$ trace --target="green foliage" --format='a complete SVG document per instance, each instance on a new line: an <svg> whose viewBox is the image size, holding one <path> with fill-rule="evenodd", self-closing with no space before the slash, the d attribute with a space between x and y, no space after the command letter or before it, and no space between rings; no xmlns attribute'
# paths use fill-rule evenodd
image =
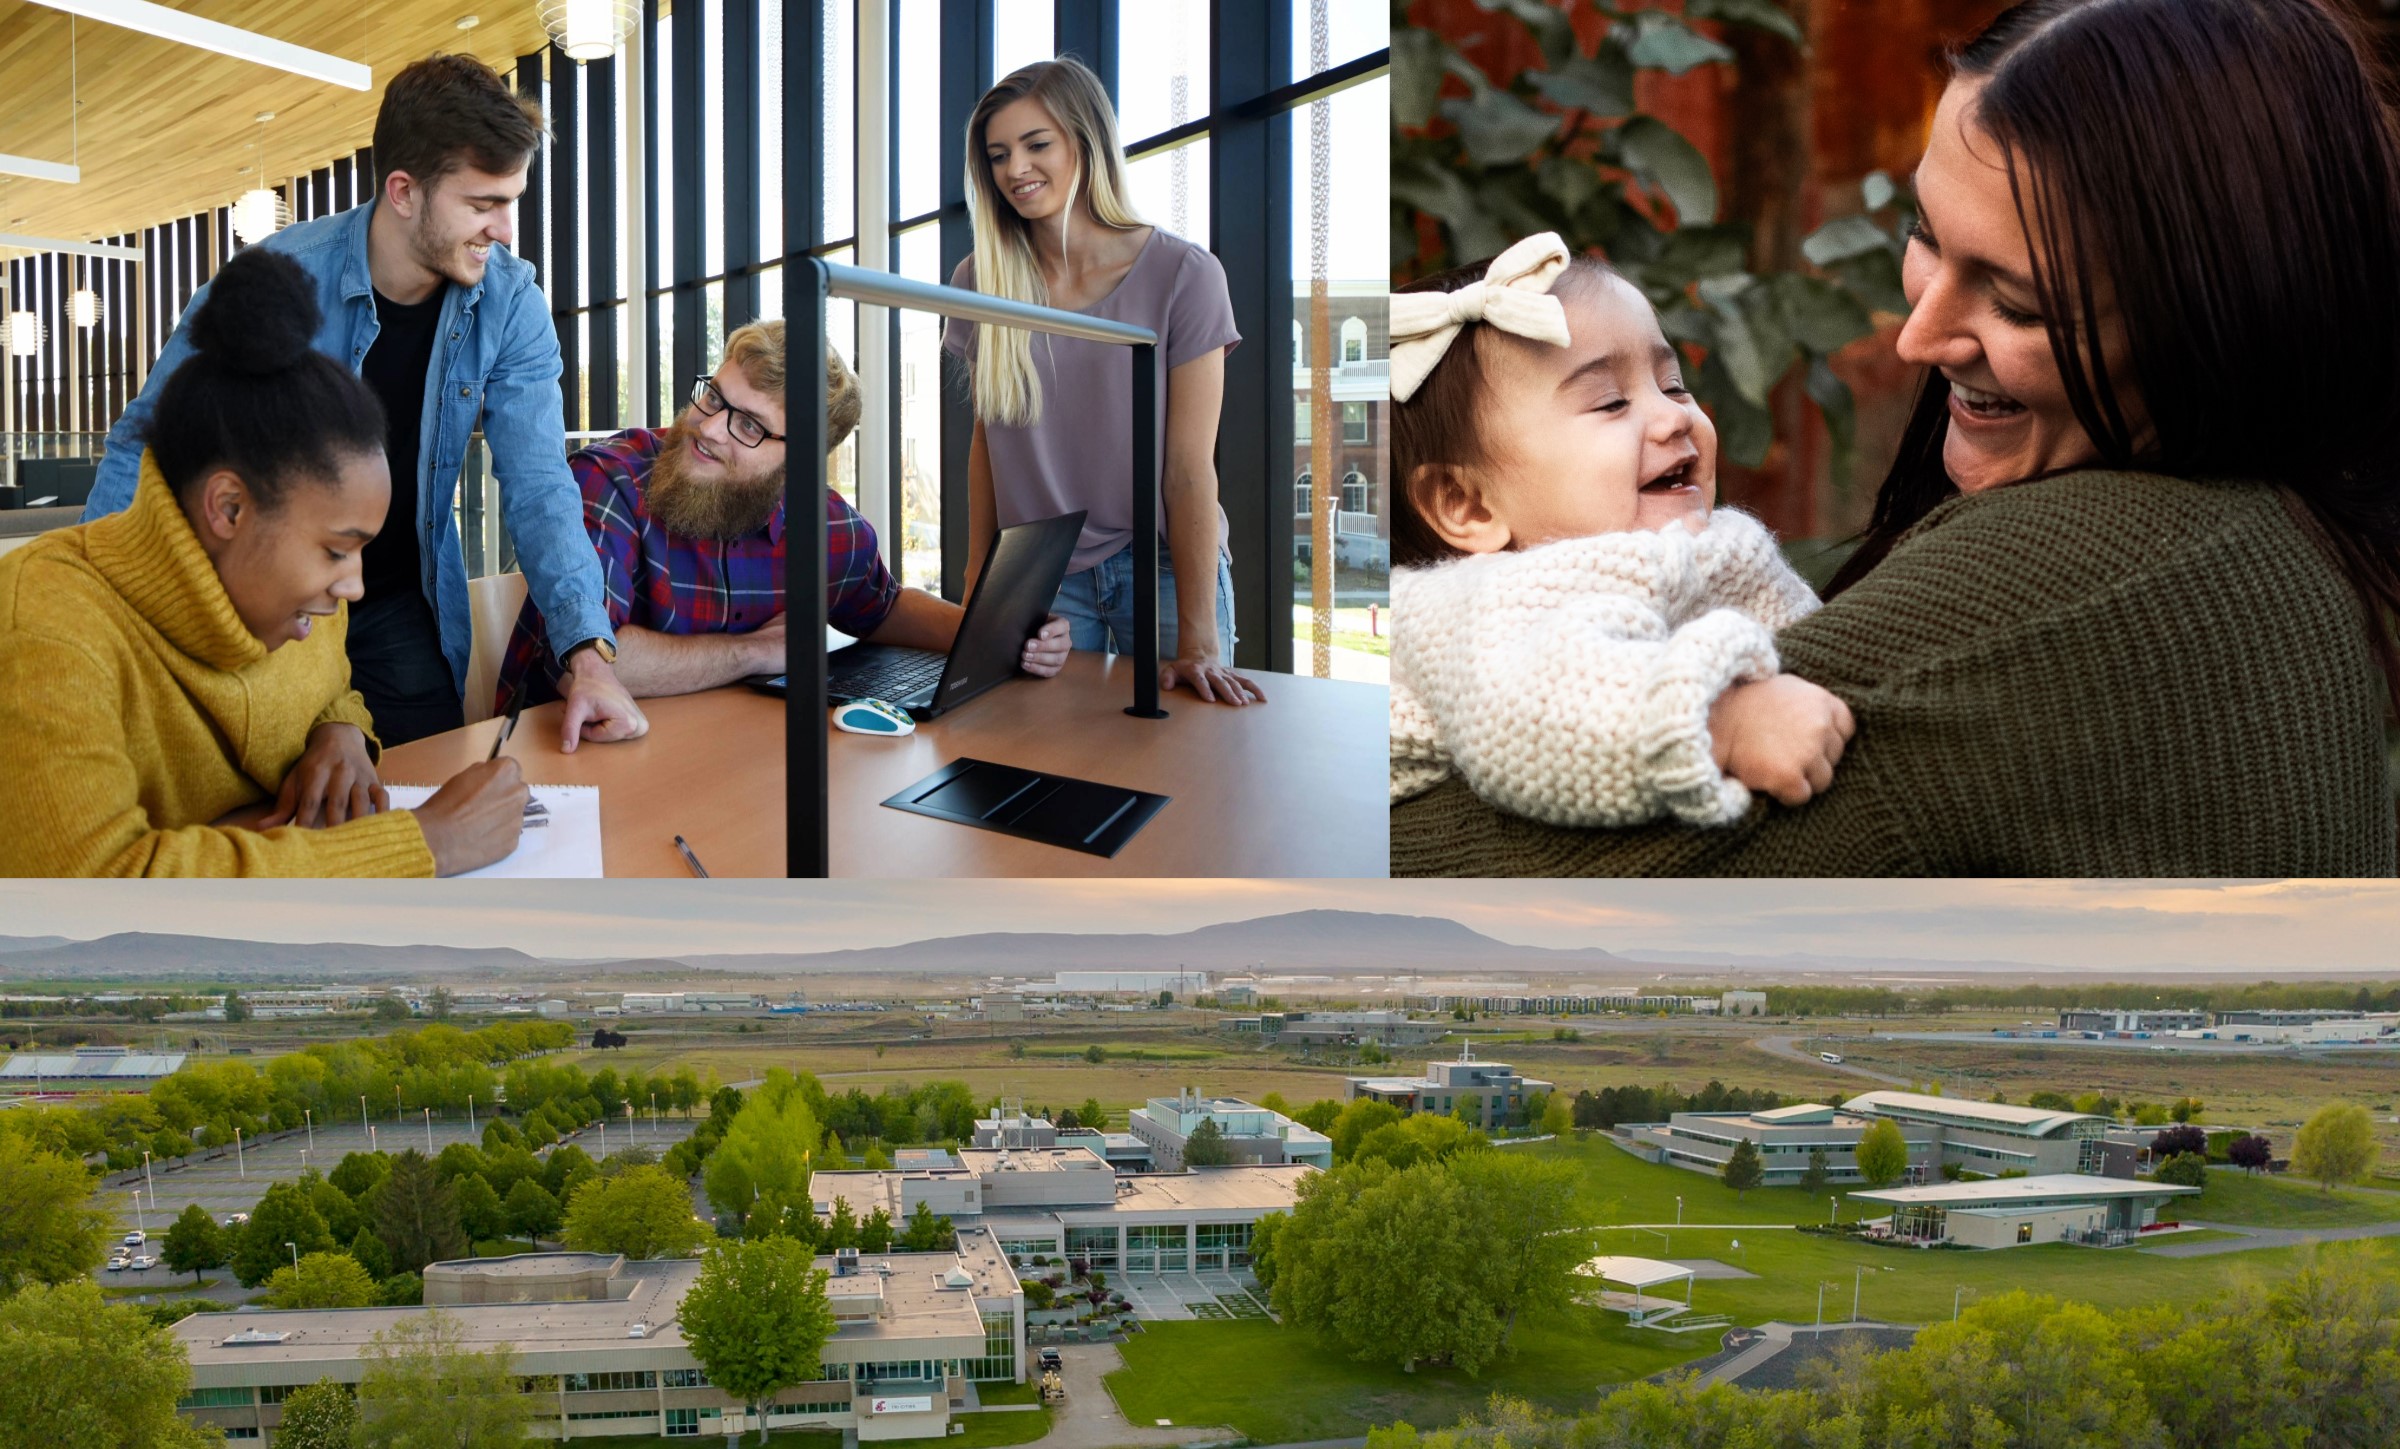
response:
<svg viewBox="0 0 2400 1449"><path fill-rule="evenodd" d="M362 1226L349 1244L348 1253L374 1278L380 1281L392 1277L392 1267L388 1250L370 1228Z"/></svg>
<svg viewBox="0 0 2400 1449"><path fill-rule="evenodd" d="M302 1183L281 1182L271 1185L252 1210L250 1221L233 1234L229 1261L236 1280L250 1289L263 1285L278 1268L288 1266L295 1250L302 1255L330 1251L338 1245Z"/></svg>
<svg viewBox="0 0 2400 1449"><path fill-rule="evenodd" d="M910 1217L905 1231L898 1241L898 1247L904 1251L925 1252L948 1250L955 1247L956 1237L952 1222L947 1218L934 1214L927 1202L920 1200Z"/></svg>
<svg viewBox="0 0 2400 1449"><path fill-rule="evenodd" d="M1659 1122L1678 1112L1744 1112L1769 1109L1786 1104L1785 1099L1766 1089L1729 1088L1713 1078L1696 1092L1687 1093L1667 1083L1654 1087L1628 1086L1578 1091L1570 1109L1575 1128L1608 1130L1623 1122ZM1668 1039L1653 1035L1647 1040L1663 1043Z"/></svg>
<svg viewBox="0 0 2400 1449"><path fill-rule="evenodd" d="M1099 1044L1095 1043L1088 1046L1083 1054L1086 1062L1095 1065L1103 1064L1107 1058L1107 1053L1105 1048Z"/></svg>
<svg viewBox="0 0 2400 1449"><path fill-rule="evenodd" d="M83 1276L102 1262L108 1218L91 1203L92 1178L83 1164L60 1152L44 1150L21 1138L0 1135L0 1294L12 1292L30 1283L61 1283Z"/></svg>
<svg viewBox="0 0 2400 1449"><path fill-rule="evenodd" d="M1830 1180L1829 1166L1825 1152L1820 1146L1810 1149L1805 1169L1798 1185L1812 1195L1823 1194Z"/></svg>
<svg viewBox="0 0 2400 1449"><path fill-rule="evenodd" d="M1738 1142L1721 1170L1720 1180L1739 1195L1754 1187L1759 1186L1763 1179L1763 1165L1756 1143L1746 1138Z"/></svg>
<svg viewBox="0 0 2400 1449"><path fill-rule="evenodd" d="M1453 1116L1419 1114L1374 1128L1360 1141L1353 1154L1352 1161L1383 1160L1396 1167L1407 1167L1423 1161L1442 1161L1462 1151L1489 1146L1485 1133Z"/></svg>
<svg viewBox="0 0 2400 1449"><path fill-rule="evenodd" d="M508 1224L500 1197L481 1175L469 1175L456 1180L452 1185L460 1225L470 1242L495 1239L507 1234Z"/></svg>
<svg viewBox="0 0 2400 1449"><path fill-rule="evenodd" d="M1331 1141L1335 1162L1340 1163L1351 1159L1366 1136L1377 1128L1402 1121L1406 1115L1393 1105L1361 1096L1345 1104L1324 1131Z"/></svg>
<svg viewBox="0 0 2400 1449"><path fill-rule="evenodd" d="M274 1440L279 1449L353 1449L358 1419L356 1403L348 1386L337 1382L321 1381L298 1390L285 1400Z"/></svg>
<svg viewBox="0 0 2400 1449"><path fill-rule="evenodd" d="M1192 1168L1222 1166L1230 1162L1231 1154L1221 1129L1213 1118L1204 1118L1188 1136L1183 1146L1182 1157L1184 1165Z"/></svg>
<svg viewBox="0 0 2400 1449"><path fill-rule="evenodd" d="M189 1449L221 1442L218 1434L183 1421L175 1412L176 1401L188 1390L192 1375L181 1344L134 1309L109 1305L96 1284L84 1279L53 1287L35 1280L0 1305L0 1449L109 1449L138 1444L146 1449Z"/></svg>
<svg viewBox="0 0 2400 1449"><path fill-rule="evenodd" d="M376 1199L375 1230L387 1249L394 1269L419 1274L428 1263L456 1258L467 1252L468 1242L460 1219L455 1189L440 1180L432 1162L413 1149L397 1154Z"/></svg>
<svg viewBox="0 0 2400 1449"><path fill-rule="evenodd" d="M390 1170L390 1158L383 1153L351 1152L345 1155L326 1180L356 1201L364 1200L365 1195L381 1183Z"/></svg>
<svg viewBox="0 0 2400 1449"><path fill-rule="evenodd" d="M1899 1180L1907 1172L1909 1148L1898 1125L1887 1118L1878 1118L1862 1135L1855 1150L1855 1159L1860 1175L1871 1187L1880 1188Z"/></svg>
<svg viewBox="0 0 2400 1449"><path fill-rule="evenodd" d="M1508 1351L1510 1331L1521 1313L1562 1311L1574 1291L1573 1268L1594 1251L1594 1237L1577 1203L1577 1174L1566 1164L1492 1151L1470 1151L1400 1169L1379 1158L1342 1164L1303 1183L1291 1214L1269 1214L1253 1235L1253 1256L1275 1309L1287 1322L1310 1330L1361 1361L1445 1362L1473 1375Z"/></svg>
<svg viewBox="0 0 2400 1449"><path fill-rule="evenodd" d="M2153 1175L2156 1181L2167 1184L2205 1188L2208 1178L2207 1158L2199 1154L2185 1152L2172 1155L2158 1165Z"/></svg>
<svg viewBox="0 0 2400 1449"><path fill-rule="evenodd" d="M246 1002L235 991L227 990L222 1003L223 1019L227 1024L238 1024L251 1020L251 1011Z"/></svg>
<svg viewBox="0 0 2400 1449"><path fill-rule="evenodd" d="M562 1242L570 1250L622 1254L631 1260L687 1256L713 1234L694 1216L687 1184L658 1167L643 1167L583 1185L567 1206Z"/></svg>
<svg viewBox="0 0 2400 1449"><path fill-rule="evenodd" d="M726 1126L720 1142L708 1158L703 1177L708 1201L720 1214L740 1221L760 1198L770 1193L791 1201L806 1193L815 1154L825 1147L825 1132L808 1098L815 1079L802 1080L780 1069L771 1069L762 1084L743 1101Z"/></svg>
<svg viewBox="0 0 2400 1449"><path fill-rule="evenodd" d="M375 1334L361 1356L365 1372L356 1392L360 1439L381 1449L519 1449L528 1443L524 1430L533 1412L533 1398L521 1392L514 1369L514 1346L501 1345L484 1352L470 1348L455 1315L439 1310L408 1316L391 1328Z"/></svg>
<svg viewBox="0 0 2400 1449"><path fill-rule="evenodd" d="M540 1183L528 1178L515 1183L502 1207L505 1225L510 1232L526 1238L530 1249L540 1237L552 1234L559 1230L564 1214L559 1201Z"/></svg>
<svg viewBox="0 0 2400 1449"><path fill-rule="evenodd" d="M289 1309L354 1308L374 1305L381 1297L377 1283L357 1259L345 1251L308 1253L296 1266L288 1264L274 1272L266 1282L261 1301L271 1307Z"/></svg>
<svg viewBox="0 0 2400 1449"><path fill-rule="evenodd" d="M1765 0L1703 0L1680 17L1665 10L1599 7L1611 21L1587 49L1562 9L1542 3L1479 3L1523 26L1541 48L1543 64L1502 85L1437 33L1410 27L1394 13L1393 115L1399 128L1392 154L1393 253L1421 273L1492 256L1523 235L1555 230L1576 250L1598 248L1657 307L1666 336L1704 355L1686 379L1712 412L1726 458L1755 467L1774 439L1769 394L1795 368L1828 421L1845 479L1853 429L1853 398L1827 362L1834 351L1870 331L1872 311L1905 312L1898 267L1909 211L1887 176L1871 175L1861 197L1865 213L1838 217L1807 239L1802 251L1814 270L1757 274L1746 269L1752 230L1745 221L1718 222L1719 191L1704 155L1662 120L1636 110L1636 74L1646 69L1677 73L1733 60L1734 52L1688 25L1702 15L1799 39L1791 19ZM1439 239L1430 253L1420 253L1419 215L1435 219ZM1465 96L1440 98L1445 76L1464 83ZM1870 217L1895 212L1891 231Z"/></svg>
<svg viewBox="0 0 2400 1449"><path fill-rule="evenodd" d="M2373 1168L2378 1152L2372 1119L2364 1107L2354 1104L2336 1104L2319 1109L2299 1130L2291 1160L2294 1174L2318 1182L2328 1193L2336 1184L2363 1180Z"/></svg>
<svg viewBox="0 0 2400 1449"><path fill-rule="evenodd" d="M887 1210L879 1205L860 1225L857 1245L862 1252L882 1253L890 1250L894 1236L894 1225Z"/></svg>
<svg viewBox="0 0 2400 1449"><path fill-rule="evenodd" d="M196 1204L188 1204L176 1218L166 1233L161 1252L162 1261L173 1272L192 1272L197 1286L204 1270L223 1266L227 1257L226 1235L210 1213Z"/></svg>
<svg viewBox="0 0 2400 1449"><path fill-rule="evenodd" d="M715 1386L752 1406L783 1389L818 1377L822 1350L836 1327L824 1292L828 1274L815 1267L808 1248L785 1237L721 1243L704 1257L699 1277L680 1303L677 1321L689 1347Z"/></svg>

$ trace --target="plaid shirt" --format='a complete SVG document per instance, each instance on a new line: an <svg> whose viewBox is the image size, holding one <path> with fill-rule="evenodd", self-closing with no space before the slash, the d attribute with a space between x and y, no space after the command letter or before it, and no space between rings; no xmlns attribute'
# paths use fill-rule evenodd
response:
<svg viewBox="0 0 2400 1449"><path fill-rule="evenodd" d="M753 632L784 608L784 512L780 504L763 529L733 540L700 539L672 533L645 509L644 486L667 435L661 430L631 429L571 454L569 467L583 495L585 523L599 557L610 624L673 634ZM898 586L881 560L873 528L839 494L827 489L826 500L829 545L827 602L829 621L843 632L863 639L883 624L897 600ZM495 710L505 711L521 682L527 706L557 698L560 666L552 655L540 613L527 601L500 666Z"/></svg>

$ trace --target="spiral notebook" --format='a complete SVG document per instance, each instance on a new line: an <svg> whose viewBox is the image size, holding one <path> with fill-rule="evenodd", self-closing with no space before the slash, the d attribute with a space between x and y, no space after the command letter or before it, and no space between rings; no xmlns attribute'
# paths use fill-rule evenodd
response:
<svg viewBox="0 0 2400 1449"><path fill-rule="evenodd" d="M516 850L503 860L456 878L517 879L598 878L604 875L598 786L533 784L526 809L526 825ZM435 786L389 785L388 790L394 808L416 808L435 794Z"/></svg>

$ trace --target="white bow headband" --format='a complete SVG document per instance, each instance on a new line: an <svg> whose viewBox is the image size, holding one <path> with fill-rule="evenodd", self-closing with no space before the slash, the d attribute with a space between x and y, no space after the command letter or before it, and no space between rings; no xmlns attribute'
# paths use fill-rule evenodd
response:
<svg viewBox="0 0 2400 1449"><path fill-rule="evenodd" d="M1570 342L1563 306L1548 290L1570 260L1568 251L1559 235L1547 232L1521 239L1493 260L1482 279L1456 291L1401 293L1389 297L1391 397L1406 402L1440 361L1465 323L1481 322L1519 336L1564 347Z"/></svg>

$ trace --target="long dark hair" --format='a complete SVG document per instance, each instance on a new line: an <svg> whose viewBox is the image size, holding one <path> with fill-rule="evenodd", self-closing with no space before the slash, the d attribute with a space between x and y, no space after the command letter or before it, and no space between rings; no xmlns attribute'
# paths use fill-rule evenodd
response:
<svg viewBox="0 0 2400 1449"><path fill-rule="evenodd" d="M2021 160L2032 180L2015 201L2031 245L2035 290L2069 403L2107 467L2274 484L2296 503L2366 605L2376 657L2400 700L2400 658L2391 619L2400 606L2400 185L2400 150L2373 68L2349 22L2318 0L2028 0L2009 9L1954 56L1954 75L1983 80L1978 117L2012 170ZM1837 593L1881 561L1898 536L1957 491L1942 466L1949 384L1930 368L1861 547L1828 588ZM2127 380L2114 377L2101 356L2096 282L2106 282L2125 328ZM2141 400L2154 434L2137 446L2119 398L2127 384Z"/></svg>
<svg viewBox="0 0 2400 1449"><path fill-rule="evenodd" d="M321 317L313 286L298 264L261 246L239 252L218 272L185 328L195 352L164 382L144 438L168 486L180 497L215 468L227 468L241 479L262 511L278 510L295 481L332 481L345 460L385 446L385 413L368 384L312 345Z"/></svg>

